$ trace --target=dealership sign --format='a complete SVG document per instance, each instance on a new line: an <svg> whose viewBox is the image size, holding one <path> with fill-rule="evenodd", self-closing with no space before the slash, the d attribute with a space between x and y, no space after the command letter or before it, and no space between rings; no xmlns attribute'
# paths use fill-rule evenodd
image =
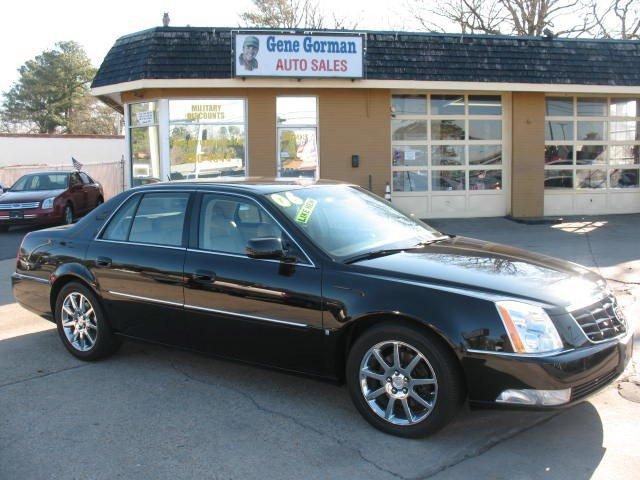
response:
<svg viewBox="0 0 640 480"><path fill-rule="evenodd" d="M250 33L238 33L235 37L235 75L239 77L255 76L264 77L328 77L363 78L363 36L329 35L256 34Z"/></svg>

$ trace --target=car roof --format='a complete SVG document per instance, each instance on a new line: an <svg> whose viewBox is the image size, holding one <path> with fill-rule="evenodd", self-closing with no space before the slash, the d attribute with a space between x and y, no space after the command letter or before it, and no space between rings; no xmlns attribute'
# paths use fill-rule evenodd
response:
<svg viewBox="0 0 640 480"><path fill-rule="evenodd" d="M219 177L215 178L203 178L191 180L178 180L167 182L152 183L138 187L135 189L146 190L160 187L164 188L168 187L175 188L194 187L203 188L210 187L221 188L231 191L241 191L252 192L258 194L267 194L278 192L317 186L329 186L352 185L348 183L330 180L320 180L297 178L288 179L286 178L282 179L271 177Z"/></svg>

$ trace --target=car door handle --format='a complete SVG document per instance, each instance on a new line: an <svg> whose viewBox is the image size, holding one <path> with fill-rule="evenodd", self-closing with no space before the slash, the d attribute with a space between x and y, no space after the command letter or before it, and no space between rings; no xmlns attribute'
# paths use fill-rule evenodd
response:
<svg viewBox="0 0 640 480"><path fill-rule="evenodd" d="M206 284L215 282L216 276L215 272L206 270L196 270L192 276L193 281L197 283L206 283Z"/></svg>
<svg viewBox="0 0 640 480"><path fill-rule="evenodd" d="M107 257L97 257L96 261L95 259L95 263L97 266L104 267L110 267L112 263L111 259Z"/></svg>

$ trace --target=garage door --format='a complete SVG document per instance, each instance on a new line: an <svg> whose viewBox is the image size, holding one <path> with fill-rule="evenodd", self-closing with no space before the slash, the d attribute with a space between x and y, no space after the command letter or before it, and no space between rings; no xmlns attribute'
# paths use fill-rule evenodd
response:
<svg viewBox="0 0 640 480"><path fill-rule="evenodd" d="M544 215L600 214L609 213L640 213L640 190L639 185L640 161L640 132L638 126L640 107L638 99L627 97L583 97L568 96L547 96L546 101L545 142L545 188Z"/></svg>
<svg viewBox="0 0 640 480"><path fill-rule="evenodd" d="M505 146L504 98L500 95L452 94L397 94L391 96L391 136L392 140L391 171L392 202L401 209L420 218L503 216L508 213L508 158Z"/></svg>

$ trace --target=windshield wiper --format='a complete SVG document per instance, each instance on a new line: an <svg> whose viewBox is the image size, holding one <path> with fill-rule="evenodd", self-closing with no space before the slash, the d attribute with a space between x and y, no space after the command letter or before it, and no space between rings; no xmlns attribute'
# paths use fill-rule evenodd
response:
<svg viewBox="0 0 640 480"><path fill-rule="evenodd" d="M344 260L343 263L350 264L363 260L376 258L406 251L420 249L428 245L453 237L449 235L444 235L429 240L425 240L409 247L385 249L375 250L350 257Z"/></svg>

